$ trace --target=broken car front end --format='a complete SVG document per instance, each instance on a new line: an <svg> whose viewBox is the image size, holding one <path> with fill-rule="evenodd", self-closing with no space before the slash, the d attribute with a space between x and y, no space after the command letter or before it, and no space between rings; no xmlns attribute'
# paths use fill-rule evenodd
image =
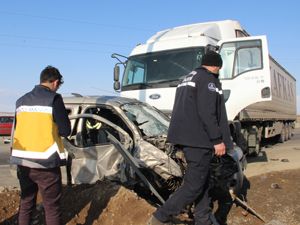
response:
<svg viewBox="0 0 300 225"><path fill-rule="evenodd" d="M184 172L186 166L183 154L181 150L176 148L171 144L166 142L167 133L169 124L169 117L153 107L149 105L136 100L117 97L77 97L75 98L64 98L67 110L69 110L72 127L72 135L65 142L65 147L69 154L68 173L68 179L69 183L77 184L84 183L94 183L99 180L108 179L119 182L125 185L133 188L138 187L146 191L150 189L154 189L158 191L158 195L153 192L159 200L161 195L165 199L181 185ZM235 173L232 179L236 180L235 185L239 187L242 183L243 167L240 152L238 147L229 154L237 161L239 171Z"/></svg>
<svg viewBox="0 0 300 225"><path fill-rule="evenodd" d="M69 183L77 184L84 183L94 183L98 180L108 179L120 182L128 186L143 185L140 179L130 165L118 151L115 144L108 139L108 134L113 135L126 151L132 155L140 170L155 187L165 193L167 189L168 194L174 191L181 183L182 169L173 157L170 144L165 144L167 131L169 122L167 117L154 108L146 104L137 101L133 101L128 102L122 98L117 98L102 102L98 100L94 103L86 99L79 103L70 99L65 99L66 108L69 110L72 127L72 134L69 138L65 140L65 148L69 154L68 175L68 179Z"/></svg>

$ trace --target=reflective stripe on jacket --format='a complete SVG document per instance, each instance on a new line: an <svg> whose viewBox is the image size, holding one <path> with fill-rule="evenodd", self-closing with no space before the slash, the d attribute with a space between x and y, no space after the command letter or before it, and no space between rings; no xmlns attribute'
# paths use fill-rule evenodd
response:
<svg viewBox="0 0 300 225"><path fill-rule="evenodd" d="M177 87L175 99L167 138L168 142L179 145L202 148L212 148L223 141L227 149L233 149L233 144L231 138L230 132L222 89L218 76L201 67L187 75Z"/></svg>
<svg viewBox="0 0 300 225"><path fill-rule="evenodd" d="M62 160L66 160L62 140L58 133L58 128L53 118L52 110L53 111L52 103L56 95L57 94L42 86L36 86L33 90L22 97L17 101L16 118L16 124L13 137L13 142L11 158L11 163L25 166L33 168L51 168L59 166L62 164Z"/></svg>

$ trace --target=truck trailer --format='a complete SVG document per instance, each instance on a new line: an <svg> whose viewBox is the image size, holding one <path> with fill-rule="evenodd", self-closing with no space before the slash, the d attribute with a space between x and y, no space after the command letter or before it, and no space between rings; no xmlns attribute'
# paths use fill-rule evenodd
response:
<svg viewBox="0 0 300 225"><path fill-rule="evenodd" d="M223 66L220 71L220 75L229 123L234 141L248 154L258 154L261 148L261 142L263 138L277 137L279 142L283 142L291 138L293 125L296 119L296 79L269 55L266 36L250 36L242 27L238 21L230 20L225 20L185 25L164 30L158 32L148 39L146 43L135 46L129 57L113 53L112 57L118 60L114 69L114 89L124 97L134 98L148 103L170 115L172 110L177 86L182 78L200 65L203 56L207 50L214 50L221 54L223 61ZM120 63L124 66L122 79L120 79Z"/></svg>

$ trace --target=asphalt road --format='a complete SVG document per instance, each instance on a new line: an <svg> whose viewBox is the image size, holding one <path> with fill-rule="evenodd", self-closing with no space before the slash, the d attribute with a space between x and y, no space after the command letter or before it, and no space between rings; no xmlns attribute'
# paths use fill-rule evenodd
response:
<svg viewBox="0 0 300 225"><path fill-rule="evenodd" d="M256 157L247 157L248 164L245 173L246 177L254 176L269 172L300 168L300 128L296 128L294 131L294 135L291 139L284 143L276 144L268 144L264 147L262 149L261 153ZM0 186L18 186L18 182L17 178L10 173L9 159L10 153L10 144L3 144L3 137L0 136Z"/></svg>
<svg viewBox="0 0 300 225"><path fill-rule="evenodd" d="M0 167L1 165L5 165L9 164L9 159L10 153L9 148L10 144L4 144L4 138L5 138L7 137L0 136Z"/></svg>
<svg viewBox="0 0 300 225"><path fill-rule="evenodd" d="M296 169L300 168L300 128L296 128L293 133L294 134L291 139L283 143L269 144L263 148L259 156L255 157L251 157L247 158L248 166L244 174L248 177L254 176L269 172L286 170L291 169Z"/></svg>

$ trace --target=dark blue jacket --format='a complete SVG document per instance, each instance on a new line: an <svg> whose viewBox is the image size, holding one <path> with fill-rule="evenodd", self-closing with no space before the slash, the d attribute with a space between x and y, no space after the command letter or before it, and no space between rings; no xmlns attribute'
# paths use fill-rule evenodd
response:
<svg viewBox="0 0 300 225"><path fill-rule="evenodd" d="M227 149L233 148L227 117L224 99L222 92L221 84L218 78L218 75L211 73L206 69L201 67L193 71L184 78L182 82L178 85L169 128L167 140L171 143L185 146L207 148L213 148L213 146L222 142L225 144Z"/></svg>

